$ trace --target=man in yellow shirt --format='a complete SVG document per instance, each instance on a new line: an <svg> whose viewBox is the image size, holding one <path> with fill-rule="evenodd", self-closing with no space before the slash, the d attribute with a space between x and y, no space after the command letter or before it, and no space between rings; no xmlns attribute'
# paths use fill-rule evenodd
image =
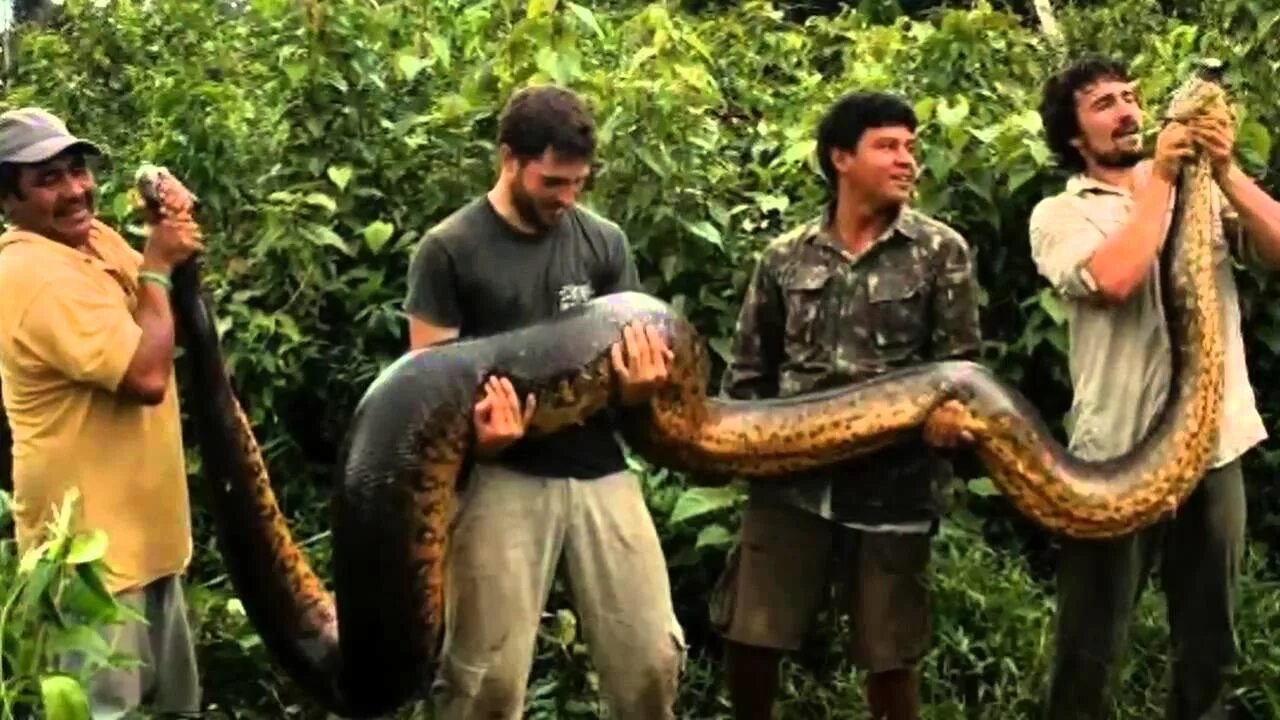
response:
<svg viewBox="0 0 1280 720"><path fill-rule="evenodd" d="M108 588L122 600L133 604L148 621L104 629L115 649L140 659L141 668L95 672L88 687L94 718L120 717L144 703L170 714L198 714L201 693L180 578L190 561L192 545L184 456L173 364L175 331L168 296L170 270L201 247L198 227L169 222L153 225L141 255L131 248L119 234L94 216L95 183L88 158L102 154L97 146L70 134L62 120L42 110L26 108L0 114L0 206L9 227L0 237L0 385L13 436L14 513L19 547L24 550L38 543L52 510L73 487L80 493L74 526L77 530L101 529L107 536ZM65 658L69 670L80 667L79 657Z"/></svg>

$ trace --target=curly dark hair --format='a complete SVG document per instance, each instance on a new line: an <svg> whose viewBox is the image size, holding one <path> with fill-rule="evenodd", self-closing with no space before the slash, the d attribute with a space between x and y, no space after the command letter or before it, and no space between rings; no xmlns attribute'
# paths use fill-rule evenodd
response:
<svg viewBox="0 0 1280 720"><path fill-rule="evenodd" d="M1130 81L1129 71L1123 63L1103 55L1090 53L1078 58L1046 80L1039 109L1048 145L1056 157L1060 166L1069 171L1078 172L1085 168L1085 160L1070 142L1081 133L1077 117L1075 92L1100 80L1111 80Z"/></svg>
<svg viewBox="0 0 1280 720"><path fill-rule="evenodd" d="M531 160L542 156L549 147L558 155L574 160L591 160L596 148L596 135L594 121L585 101L572 91L556 85L539 85L520 90L509 99L500 116L498 141L508 146L520 160Z"/></svg>
<svg viewBox="0 0 1280 720"><path fill-rule="evenodd" d="M844 95L830 107L822 119L817 130L817 149L820 165L829 190L834 192L836 185L836 170L830 158L830 151L834 148L850 150L856 147L862 136L868 129L893 126L904 126L914 132L917 126L917 118L912 107L903 99L890 93L874 91L860 91Z"/></svg>

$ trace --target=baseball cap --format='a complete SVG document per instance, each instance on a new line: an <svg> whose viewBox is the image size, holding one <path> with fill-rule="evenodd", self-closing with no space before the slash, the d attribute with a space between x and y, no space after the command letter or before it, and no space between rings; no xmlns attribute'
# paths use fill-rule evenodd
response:
<svg viewBox="0 0 1280 720"><path fill-rule="evenodd" d="M71 147L78 146L90 154L103 155L101 149L93 143L75 136L69 132L64 122L50 112L37 108L28 107L9 111L0 115L0 163L19 163L23 164L43 162Z"/></svg>

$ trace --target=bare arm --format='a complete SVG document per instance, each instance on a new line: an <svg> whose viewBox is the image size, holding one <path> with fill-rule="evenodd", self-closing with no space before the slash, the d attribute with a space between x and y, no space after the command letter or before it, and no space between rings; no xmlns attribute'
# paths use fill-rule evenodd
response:
<svg viewBox="0 0 1280 720"><path fill-rule="evenodd" d="M1132 216L1121 229L1104 240L1089 259L1086 268L1097 284L1099 293L1108 301L1116 303L1125 301L1148 274L1163 242L1165 221L1172 198L1172 183L1154 173L1152 178L1140 189L1136 197Z"/></svg>
<svg viewBox="0 0 1280 720"><path fill-rule="evenodd" d="M141 332L141 337L117 390L119 394L149 405L158 404L163 400L172 373L175 338L175 330L167 287L156 277L169 278L174 267L184 262L194 253L203 249L201 230L191 215L194 199L175 178L167 177L160 188L160 207L148 217L150 229L139 269L139 284L137 302L133 317Z"/></svg>
<svg viewBox="0 0 1280 720"><path fill-rule="evenodd" d="M417 350L456 338L458 334L458 328L443 327L433 324L414 315L409 315L410 350Z"/></svg>
<svg viewBox="0 0 1280 720"><path fill-rule="evenodd" d="M1280 203L1269 195L1233 163L1220 174L1219 186L1239 217L1239 221L1258 259L1269 268L1280 269Z"/></svg>
<svg viewBox="0 0 1280 720"><path fill-rule="evenodd" d="M1145 279L1163 243L1166 224L1173 197L1172 190L1182 163L1193 152L1191 131L1184 125L1172 124L1160 133L1149 178L1139 184L1135 194L1133 212L1123 227L1100 244L1086 264L1086 268L1097 284L1099 294L1106 300L1116 303L1123 302Z"/></svg>
<svg viewBox="0 0 1280 720"><path fill-rule="evenodd" d="M171 374L173 360L175 331L168 293L164 287L152 282L142 281L139 288L137 309L134 313L134 320L141 329L141 338L117 391L121 395L145 404L152 405L162 402ZM141 269L170 274L159 266L144 261Z"/></svg>

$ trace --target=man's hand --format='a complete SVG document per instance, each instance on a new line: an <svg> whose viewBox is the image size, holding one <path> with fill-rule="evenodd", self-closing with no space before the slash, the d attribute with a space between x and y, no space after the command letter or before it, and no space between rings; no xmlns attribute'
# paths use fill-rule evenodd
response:
<svg viewBox="0 0 1280 720"><path fill-rule="evenodd" d="M1200 146L1210 161L1214 175L1221 181L1230 170L1233 160L1235 133L1233 120L1225 109L1196 118L1190 122L1189 126L1193 140Z"/></svg>
<svg viewBox="0 0 1280 720"><path fill-rule="evenodd" d="M146 214L150 231L143 253L143 269L169 272L172 267L182 263L195 253L203 250L201 230L191 215L194 204L190 192L174 176L166 174L161 180L157 189L159 206Z"/></svg>
<svg viewBox="0 0 1280 720"><path fill-rule="evenodd" d="M972 443L974 439L971 433L965 426L970 416L962 404L955 400L949 400L930 413L925 422L923 430L925 441L932 446L940 448L952 448L962 443Z"/></svg>
<svg viewBox="0 0 1280 720"><path fill-rule="evenodd" d="M536 409L536 398L532 393L528 396L523 413L513 386L507 378L489 377L485 385L485 396L473 407L473 418L476 441L476 454L483 458L491 458L523 436L525 429Z"/></svg>
<svg viewBox="0 0 1280 720"><path fill-rule="evenodd" d="M634 325L624 327L624 341L612 345L612 365L621 382L621 397L624 405L637 405L646 401L669 379L669 363L675 355L666 345L659 332L651 326L641 328Z"/></svg>
<svg viewBox="0 0 1280 720"><path fill-rule="evenodd" d="M1175 182L1182 164L1194 154L1193 138L1191 128L1181 123L1171 123L1159 133L1153 160L1153 171L1169 183Z"/></svg>
<svg viewBox="0 0 1280 720"><path fill-rule="evenodd" d="M167 272L177 265L181 264L193 254L203 250L202 237L199 226L191 221L170 220L166 219L152 226L143 253L143 268Z"/></svg>

